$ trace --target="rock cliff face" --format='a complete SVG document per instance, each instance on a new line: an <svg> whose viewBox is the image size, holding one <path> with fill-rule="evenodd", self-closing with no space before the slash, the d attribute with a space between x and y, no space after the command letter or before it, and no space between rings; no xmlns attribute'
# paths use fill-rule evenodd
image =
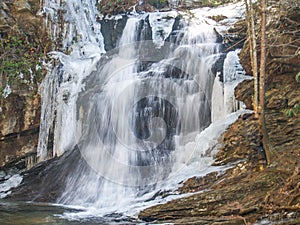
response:
<svg viewBox="0 0 300 225"><path fill-rule="evenodd" d="M9 164L13 164L18 165L19 169L29 169L35 162L35 156L38 137L40 114L40 97L38 93L38 88L44 74L41 65L44 54L50 48L50 43L43 28L43 18L37 15L39 8L39 0L18 0L13 1L5 0L0 2L0 65L1 63L0 97L0 167Z"/></svg>
<svg viewBox="0 0 300 225"><path fill-rule="evenodd" d="M34 95L34 99L27 95L21 95L13 93L9 95L2 105L2 117L0 120L1 137L0 142L1 142L0 151L0 162L2 166L10 162L17 163L18 160L24 161L24 165L22 167L29 169L35 161L35 156L38 137L38 132L40 113L40 100L38 95Z"/></svg>

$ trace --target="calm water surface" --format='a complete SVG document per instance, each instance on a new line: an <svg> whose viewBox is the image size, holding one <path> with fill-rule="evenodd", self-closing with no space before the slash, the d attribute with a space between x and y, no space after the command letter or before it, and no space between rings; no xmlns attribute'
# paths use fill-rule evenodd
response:
<svg viewBox="0 0 300 225"><path fill-rule="evenodd" d="M42 203L18 202L11 202L0 200L0 225L37 225L35 224L43 225L41 224L50 225L74 225L79 224L83 225L110 224L114 225L120 224L124 225L129 224L145 224L130 218L126 218L119 214L114 214L103 217L93 217L83 218L75 220L70 220L63 217L64 213L73 213L80 212L80 210L68 208L65 207Z"/></svg>

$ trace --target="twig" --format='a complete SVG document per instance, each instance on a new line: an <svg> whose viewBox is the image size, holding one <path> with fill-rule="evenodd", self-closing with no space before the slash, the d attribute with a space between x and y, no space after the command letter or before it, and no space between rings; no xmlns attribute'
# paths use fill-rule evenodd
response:
<svg viewBox="0 0 300 225"><path fill-rule="evenodd" d="M231 49L238 45L239 44L246 40L246 38L243 38L243 39L237 42L233 45L227 48L225 51L226 52Z"/></svg>

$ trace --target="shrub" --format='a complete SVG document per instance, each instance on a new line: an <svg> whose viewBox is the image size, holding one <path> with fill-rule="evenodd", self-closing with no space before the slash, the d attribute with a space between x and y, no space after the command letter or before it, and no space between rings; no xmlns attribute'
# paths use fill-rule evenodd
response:
<svg viewBox="0 0 300 225"><path fill-rule="evenodd" d="M2 86L0 94L2 96L4 86L7 84L21 90L20 86L31 89L39 82L40 82L43 76L42 72L41 61L43 56L42 51L39 51L36 45L27 41L25 36L14 36L10 35L0 40L0 71L2 82Z"/></svg>
<svg viewBox="0 0 300 225"><path fill-rule="evenodd" d="M300 82L300 72L298 72L295 77L296 81L299 82Z"/></svg>

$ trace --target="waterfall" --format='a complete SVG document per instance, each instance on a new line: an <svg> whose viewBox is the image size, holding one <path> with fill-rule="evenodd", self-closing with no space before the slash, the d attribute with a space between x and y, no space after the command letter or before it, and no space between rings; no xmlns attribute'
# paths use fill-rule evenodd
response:
<svg viewBox="0 0 300 225"><path fill-rule="evenodd" d="M42 117L38 154L40 161L77 148L82 156L75 169L68 172L65 189L58 202L64 204L77 205L102 209L106 212L113 212L125 206L146 199L147 194L164 188L173 180L184 179L186 167L195 170L209 167L212 158L208 151L225 127L224 117L236 109L231 105L235 102L226 100L232 97L232 91L228 94L226 88L230 82L234 83L235 77L230 77L236 70L236 66L231 66L236 57L236 53L229 56L225 68L218 68L216 64L221 55L222 44L218 42L215 26L205 17L191 17L187 14L179 15L176 11L138 14L134 13L126 16L126 23L120 36L113 38L117 47L106 52L100 25L97 20L96 0L70 0L64 2L52 0L46 0L44 10L51 22L47 21L47 25L55 34L53 38L57 38L58 32L62 39L61 49L51 52L52 59L59 60L58 65L50 70L44 82ZM49 154L49 132L54 129L53 148ZM222 83L218 77L222 70L226 80ZM58 18L63 18L64 23L60 27ZM118 23L118 18L113 18Z"/></svg>
<svg viewBox="0 0 300 225"><path fill-rule="evenodd" d="M178 44L161 42L172 33L169 26L165 26L166 32L161 30L162 39L153 38L153 41L138 40L139 27L146 18L144 14L140 16L129 17L120 39L118 48L111 53L104 63L100 60L95 71L85 78L85 89L80 93L76 103L77 107L77 137L79 149L85 161L93 169L88 172L80 166L68 179L67 188L60 200L61 203L87 206L91 205L101 208L119 207L156 188L164 181L172 171L176 158L177 150L195 138L197 134L211 123L211 100L214 77L212 66L219 56L219 45L216 41L216 35L213 27L207 25L204 19L196 23L186 24ZM163 15L149 14L152 35L164 27L160 23L152 22ZM145 55L149 49L154 49L155 55L159 54L161 59L147 56L147 66L142 71L138 66L145 61ZM171 20L168 24L174 25L174 18L167 17Z"/></svg>

